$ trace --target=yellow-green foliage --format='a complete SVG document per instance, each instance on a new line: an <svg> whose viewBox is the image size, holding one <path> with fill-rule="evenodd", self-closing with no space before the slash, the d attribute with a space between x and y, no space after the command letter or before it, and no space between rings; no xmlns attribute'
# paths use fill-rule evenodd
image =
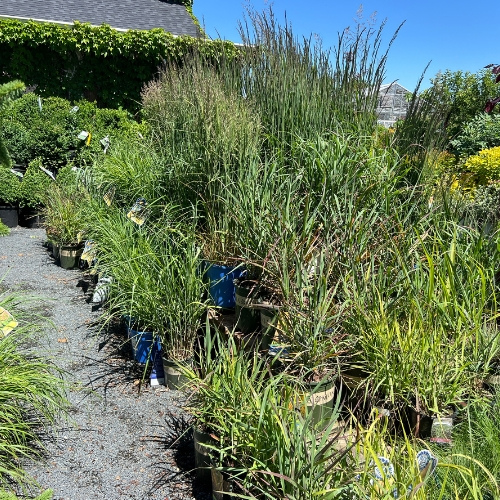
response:
<svg viewBox="0 0 500 500"><path fill-rule="evenodd" d="M500 146L480 151L477 155L471 156L466 160L465 165L469 172L476 177L476 183L479 185L484 185L496 180L500 180Z"/></svg>
<svg viewBox="0 0 500 500"><path fill-rule="evenodd" d="M439 176L451 174L456 172L457 166L457 160L454 154L450 153L446 151L444 151L437 154L437 155L432 163L432 168L434 176Z"/></svg>

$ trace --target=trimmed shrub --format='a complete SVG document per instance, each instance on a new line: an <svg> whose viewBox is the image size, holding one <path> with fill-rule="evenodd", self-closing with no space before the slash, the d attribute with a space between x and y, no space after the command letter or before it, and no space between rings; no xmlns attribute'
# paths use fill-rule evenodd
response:
<svg viewBox="0 0 500 500"><path fill-rule="evenodd" d="M471 156L466 160L465 165L469 172L475 176L477 184L482 185L488 184L492 181L500 180L500 146L480 151L477 155Z"/></svg>

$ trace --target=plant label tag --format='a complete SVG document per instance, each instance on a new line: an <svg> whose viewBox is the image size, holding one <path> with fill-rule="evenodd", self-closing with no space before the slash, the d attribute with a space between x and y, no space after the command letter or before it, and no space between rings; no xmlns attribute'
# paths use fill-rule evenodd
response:
<svg viewBox="0 0 500 500"><path fill-rule="evenodd" d="M127 218L128 218L141 227L145 223L147 216L146 210L147 208L147 201L143 198L138 198L137 200L129 212L128 211Z"/></svg>
<svg viewBox="0 0 500 500"><path fill-rule="evenodd" d="M42 112L42 107L43 109L41 97L38 97L38 104L40 112Z"/></svg>
<svg viewBox="0 0 500 500"><path fill-rule="evenodd" d="M22 173L17 171L13 169L9 170L15 175L21 178L25 177L24 176Z"/></svg>
<svg viewBox="0 0 500 500"><path fill-rule="evenodd" d="M110 145L110 141L109 136L106 136L100 140L101 145L103 146L104 154L106 154L108 149Z"/></svg>
<svg viewBox="0 0 500 500"><path fill-rule="evenodd" d="M1 307L0 308L0 338L7 336L14 328L18 326L18 323L8 311Z"/></svg>
<svg viewBox="0 0 500 500"><path fill-rule="evenodd" d="M41 165L39 165L40 170L47 174L52 180L55 180L55 177L53 173L49 170L45 168Z"/></svg>
<svg viewBox="0 0 500 500"><path fill-rule="evenodd" d="M116 189L114 186L111 186L108 190L104 195L103 198L105 202L108 207L112 204Z"/></svg>
<svg viewBox="0 0 500 500"><path fill-rule="evenodd" d="M82 131L78 134L77 138L83 141L87 140L90 134L86 131Z"/></svg>
<svg viewBox="0 0 500 500"><path fill-rule="evenodd" d="M74 106L70 111L70 113L75 113L79 111L79 107L78 106Z"/></svg>
<svg viewBox="0 0 500 500"><path fill-rule="evenodd" d="M80 258L82 260L87 262L89 266L93 263L92 262L95 258L96 249L95 246L95 242L92 240L86 240L85 243L84 249Z"/></svg>
<svg viewBox="0 0 500 500"><path fill-rule="evenodd" d="M80 244L84 239L85 233L86 232L82 230L77 233L77 243Z"/></svg>
<svg viewBox="0 0 500 500"><path fill-rule="evenodd" d="M325 405L331 402L334 398L336 390L335 385L329 389L311 393L307 398L307 407L313 407L318 405L320 406Z"/></svg>

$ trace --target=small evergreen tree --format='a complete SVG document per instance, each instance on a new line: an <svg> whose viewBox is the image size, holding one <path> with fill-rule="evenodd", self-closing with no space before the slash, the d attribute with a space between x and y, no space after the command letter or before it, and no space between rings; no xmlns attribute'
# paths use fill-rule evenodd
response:
<svg viewBox="0 0 500 500"><path fill-rule="evenodd" d="M7 83L0 86L0 121L1 119L1 113L6 104L11 100L16 98L20 96L24 91L25 87L24 83L18 80L16 80ZM0 135L0 164L9 168L11 167L11 160L8 152L4 142Z"/></svg>

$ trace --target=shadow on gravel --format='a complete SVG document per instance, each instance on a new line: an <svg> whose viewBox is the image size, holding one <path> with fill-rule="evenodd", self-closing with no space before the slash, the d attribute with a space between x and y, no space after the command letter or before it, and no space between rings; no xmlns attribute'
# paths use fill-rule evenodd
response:
<svg viewBox="0 0 500 500"><path fill-rule="evenodd" d="M168 434L158 443L171 460L155 463L158 477L150 489L150 494L161 487L167 487L172 493L172 499L177 498L192 498L199 500L212 500L212 493L210 488L197 482L195 471L195 462L192 424L189 416L169 416L166 421L165 426L168 430ZM158 437L150 436L149 440L158 442Z"/></svg>
<svg viewBox="0 0 500 500"><path fill-rule="evenodd" d="M117 323L112 323L103 329L97 328L98 323L89 326L87 338L94 342L97 352L94 356L82 355L79 360L68 367L74 372L82 371L88 373L88 381L85 385L93 390L101 389L105 397L108 390L120 386L126 387L129 393L140 392L149 382L150 368L145 367L132 360L131 346L124 334L121 326Z"/></svg>

